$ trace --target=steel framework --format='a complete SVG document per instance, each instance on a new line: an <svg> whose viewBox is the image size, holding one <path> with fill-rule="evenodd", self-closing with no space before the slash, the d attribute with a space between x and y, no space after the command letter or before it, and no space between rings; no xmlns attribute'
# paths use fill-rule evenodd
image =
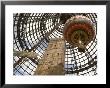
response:
<svg viewBox="0 0 110 88"><path fill-rule="evenodd" d="M24 52L25 51L29 52L33 52L37 53L37 59L32 57L32 58L24 56L20 56L16 55L13 56L14 61L13 64L13 74L16 75L33 75L37 66L39 59L41 59L44 53L44 51L47 47L50 39L52 38L56 38L63 37L63 28L65 24L65 21L69 18L76 15L82 15L88 17L93 22L95 26L95 31L97 35L97 14L95 13L16 13L14 14L13 15L13 43L14 51ZM95 34L95 39L88 44L85 52L78 52L78 48L77 47L75 48L65 41L65 49L66 47L65 56L65 74L86 75L96 75L97 73L97 51L96 47L97 43L97 37Z"/></svg>

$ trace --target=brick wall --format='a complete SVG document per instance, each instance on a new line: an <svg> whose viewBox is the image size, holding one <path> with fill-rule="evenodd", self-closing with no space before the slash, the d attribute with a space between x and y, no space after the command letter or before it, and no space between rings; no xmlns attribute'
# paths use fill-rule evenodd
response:
<svg viewBox="0 0 110 88"><path fill-rule="evenodd" d="M56 38L58 39L54 39L50 40L50 41L46 50L45 51L43 56L41 60L40 60L36 70L35 75L64 75L64 70L65 56L65 43L63 38Z"/></svg>

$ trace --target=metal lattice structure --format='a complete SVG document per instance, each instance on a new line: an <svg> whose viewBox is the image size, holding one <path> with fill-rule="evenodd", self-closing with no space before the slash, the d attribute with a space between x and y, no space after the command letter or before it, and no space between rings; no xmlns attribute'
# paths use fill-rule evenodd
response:
<svg viewBox="0 0 110 88"><path fill-rule="evenodd" d="M96 13L56 13L16 13L14 14L13 15L13 37L13 43L14 51L26 52L33 52L37 53L37 58L32 57L18 56L13 56L14 61L13 70L13 74L16 75L33 75L37 66L39 59L41 59L43 56L45 50L48 46L49 40L53 38L59 38L63 37L63 30L65 23L66 20L71 17L77 15L82 15L88 17L94 23L96 35L97 33L97 17ZM65 55L65 74L85 75L91 74L89 75L95 75L97 74L96 69L97 71L97 51L96 47L97 43L97 37L95 34L95 39L89 43L86 47L86 51L84 52L79 52L77 47L72 47L65 39L65 50L66 48ZM63 21L62 19L63 16Z"/></svg>

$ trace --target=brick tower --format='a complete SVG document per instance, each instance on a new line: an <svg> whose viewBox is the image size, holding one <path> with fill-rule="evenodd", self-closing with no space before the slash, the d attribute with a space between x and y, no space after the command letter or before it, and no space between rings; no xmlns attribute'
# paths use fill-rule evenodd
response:
<svg viewBox="0 0 110 88"><path fill-rule="evenodd" d="M45 51L43 56L42 59L39 60L39 63L36 70L35 75L64 75L65 72L64 71L65 55L65 43L63 38L58 38L54 39L51 39L46 50Z"/></svg>

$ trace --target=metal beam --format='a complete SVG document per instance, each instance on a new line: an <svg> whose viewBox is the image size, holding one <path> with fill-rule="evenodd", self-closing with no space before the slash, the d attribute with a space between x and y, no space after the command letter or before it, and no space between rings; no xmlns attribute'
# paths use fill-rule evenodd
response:
<svg viewBox="0 0 110 88"><path fill-rule="evenodd" d="M61 22L59 23L57 23L54 27L53 29L46 33L42 39L35 45L30 49L28 50L30 51L34 50L36 47L40 45L42 41L50 35L60 24L61 26Z"/></svg>

